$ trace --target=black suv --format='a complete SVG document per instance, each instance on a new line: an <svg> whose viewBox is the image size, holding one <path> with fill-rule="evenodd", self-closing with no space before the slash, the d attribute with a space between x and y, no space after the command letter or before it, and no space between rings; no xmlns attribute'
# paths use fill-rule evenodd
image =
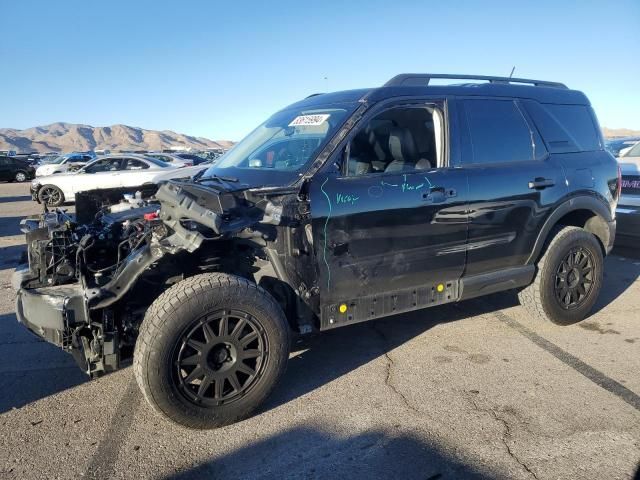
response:
<svg viewBox="0 0 640 480"><path fill-rule="evenodd" d="M596 301L603 279L603 258L612 248L615 232L615 209L622 185L614 157L604 149L598 122L585 96L558 83L513 78L406 74L397 76L380 88L313 95L276 113L207 170L188 181L174 181L161 185L154 200L134 209L102 206L97 194L79 195L75 219L58 210L22 222L29 247L28 264L17 268L17 317L35 333L71 352L92 377L118 368L132 358L135 375L147 401L158 411L182 425L209 429L246 417L266 398L284 371L292 333L304 334L516 288L524 306L534 315L564 326L584 319ZM476 83L434 86L433 78L472 80Z"/></svg>
<svg viewBox="0 0 640 480"><path fill-rule="evenodd" d="M11 181L22 182L34 178L35 170L28 161L23 159L5 156L0 156L0 180L5 181Z"/></svg>

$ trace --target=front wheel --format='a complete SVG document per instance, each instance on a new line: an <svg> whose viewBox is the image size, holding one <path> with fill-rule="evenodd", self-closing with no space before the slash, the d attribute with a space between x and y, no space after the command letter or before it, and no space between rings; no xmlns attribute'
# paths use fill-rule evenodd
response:
<svg viewBox="0 0 640 480"><path fill-rule="evenodd" d="M180 282L163 293L150 307L141 326L134 354L134 371L137 382L146 399L154 409L175 422L187 427L203 429L220 427L247 417L266 399L285 370L289 352L289 338L288 323L279 305L266 291L245 279L231 275L217 273L197 275Z"/></svg>
<svg viewBox="0 0 640 480"><path fill-rule="evenodd" d="M537 272L533 282L519 293L520 302L533 316L545 318L558 325L569 325L583 320L594 306L602 286L604 261L601 247L594 235L579 227L565 227L558 230L547 246L537 265Z"/></svg>
<svg viewBox="0 0 640 480"><path fill-rule="evenodd" d="M21 183L26 181L27 180L27 176L26 172L22 171L18 171L14 176L14 180Z"/></svg>
<svg viewBox="0 0 640 480"><path fill-rule="evenodd" d="M41 203L45 204L49 207L56 207L61 205L64 201L64 196L61 190L57 187L53 185L43 185L38 192L38 198Z"/></svg>

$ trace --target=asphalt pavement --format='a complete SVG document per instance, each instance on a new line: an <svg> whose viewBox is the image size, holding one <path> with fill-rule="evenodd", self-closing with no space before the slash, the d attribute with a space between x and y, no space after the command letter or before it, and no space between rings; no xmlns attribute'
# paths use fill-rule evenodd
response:
<svg viewBox="0 0 640 480"><path fill-rule="evenodd" d="M21 218L41 210L28 196L28 184L0 184L0 479L150 478L155 479L413 478L426 479L493 478L504 479L633 479L640 462L640 251L621 251L607 258L604 288L592 317L577 325L561 327L530 318L509 293L341 328L297 343L282 383L256 415L235 425L212 431L193 431L175 425L156 415L140 396L130 367L90 382L67 354L33 336L16 321L11 276L25 246L17 224Z"/></svg>

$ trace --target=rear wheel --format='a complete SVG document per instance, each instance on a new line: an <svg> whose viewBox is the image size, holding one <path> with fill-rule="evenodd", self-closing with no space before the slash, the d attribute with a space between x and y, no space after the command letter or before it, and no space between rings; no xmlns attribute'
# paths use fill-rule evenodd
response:
<svg viewBox="0 0 640 480"><path fill-rule="evenodd" d="M583 320L589 313L597 300L602 284L604 263L602 249L594 235L578 227L565 227L559 229L548 245L537 266L537 272L533 282L519 293L520 302L533 316L546 318L559 325L567 325Z"/></svg>
<svg viewBox="0 0 640 480"><path fill-rule="evenodd" d="M56 207L61 205L64 201L64 196L61 190L57 187L53 185L43 185L38 192L38 198L41 203L45 204L50 207Z"/></svg>
<svg viewBox="0 0 640 480"><path fill-rule="evenodd" d="M17 182L24 182L27 180L27 176L26 172L22 171L17 171L13 179Z"/></svg>
<svg viewBox="0 0 640 480"><path fill-rule="evenodd" d="M225 274L203 274L186 279L169 289L151 305L141 326L134 356L134 370L137 381L145 397L152 407L175 422L191 428L214 428L232 423L248 416L260 405L272 390L284 371L289 354L289 335L287 322L281 308L266 291L243 278Z"/></svg>

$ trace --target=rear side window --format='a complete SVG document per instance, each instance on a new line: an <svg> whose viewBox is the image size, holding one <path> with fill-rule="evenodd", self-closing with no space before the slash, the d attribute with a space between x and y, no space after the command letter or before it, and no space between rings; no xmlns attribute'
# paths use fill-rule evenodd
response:
<svg viewBox="0 0 640 480"><path fill-rule="evenodd" d="M555 153L566 153L597 150L601 149L600 137L592 116L590 107L583 105L573 105L541 104L532 100L527 100L523 102L527 110L540 132L550 152Z"/></svg>
<svg viewBox="0 0 640 480"><path fill-rule="evenodd" d="M573 138L581 151L592 151L601 149L599 136L590 111L590 108L584 105L561 105L549 104L545 106L550 112Z"/></svg>
<svg viewBox="0 0 640 480"><path fill-rule="evenodd" d="M464 100L464 107L469 131L472 154L472 161L465 163L484 164L534 160L542 158L546 152L538 135L528 124L518 106L513 100Z"/></svg>

